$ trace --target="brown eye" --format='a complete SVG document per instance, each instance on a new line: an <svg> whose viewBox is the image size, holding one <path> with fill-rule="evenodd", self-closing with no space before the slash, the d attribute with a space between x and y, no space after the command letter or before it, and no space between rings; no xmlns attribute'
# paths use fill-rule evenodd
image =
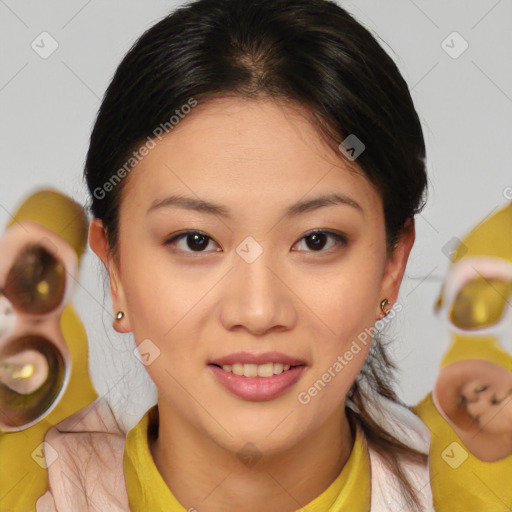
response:
<svg viewBox="0 0 512 512"><path fill-rule="evenodd" d="M170 238L164 244L173 247L177 247L179 251L186 253L196 252L197 253L207 252L205 250L213 239L204 233L197 231L187 231ZM183 239L186 243L181 247L177 246L179 241L180 243Z"/></svg>
<svg viewBox="0 0 512 512"><path fill-rule="evenodd" d="M62 301L66 283L66 275L65 268L56 257L40 245L29 245L23 249L9 271L4 288L4 294L15 308L30 314L46 314L56 308Z"/></svg>
<svg viewBox="0 0 512 512"><path fill-rule="evenodd" d="M197 250L201 251L208 246L209 238L206 236L199 233L194 234L190 234L186 236L187 246L193 251Z"/></svg>
<svg viewBox="0 0 512 512"><path fill-rule="evenodd" d="M312 250L305 252L324 252L329 253L336 249L336 245L341 247L347 245L347 240L345 236L331 231L314 231L302 237L299 242L303 241L307 248ZM323 250L328 243L329 238L330 239L335 241L327 250Z"/></svg>
<svg viewBox="0 0 512 512"><path fill-rule="evenodd" d="M309 248L313 248L315 250L322 250L325 246L327 242L329 236L324 233L314 233L310 235L305 239L307 244Z"/></svg>

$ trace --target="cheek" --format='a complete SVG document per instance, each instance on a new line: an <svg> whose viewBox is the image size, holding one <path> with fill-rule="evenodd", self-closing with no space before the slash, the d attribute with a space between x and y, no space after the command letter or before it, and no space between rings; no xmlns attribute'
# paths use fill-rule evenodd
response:
<svg viewBox="0 0 512 512"><path fill-rule="evenodd" d="M153 247L144 248L143 244L136 245L128 239L122 249L122 280L130 321L131 329L137 342L145 338L163 339L185 313L187 305L184 295L184 286L181 286L179 276L170 274L170 266L163 261L161 251Z"/></svg>
<svg viewBox="0 0 512 512"><path fill-rule="evenodd" d="M314 368L301 390L304 394L302 403L308 401L314 407L319 418L323 418L335 409L351 387L366 359L374 332L374 324L377 319L375 307L379 300L380 268L379 260L373 257L363 258L358 254L346 261L343 269L339 268L327 279L323 276L321 280L322 286L316 289L309 304L312 310L319 312L318 316L321 320L314 320L321 333L316 337L314 347Z"/></svg>
<svg viewBox="0 0 512 512"><path fill-rule="evenodd" d="M380 300L381 267L378 260L370 255L365 258L354 255L328 279L323 279L321 288L316 294L316 311L322 312L320 316L329 328L328 333L336 339L335 348L339 350L367 328L372 327L378 318L376 308Z"/></svg>
<svg viewBox="0 0 512 512"><path fill-rule="evenodd" d="M145 250L140 247L130 253L127 245L123 263L123 282L131 330L137 345L143 342L151 354L155 353L158 357L145 367L155 383L160 382L163 388L169 387L169 373L176 374L187 371L191 371L193 364L198 362L191 355L200 353L197 340L201 339L200 333L202 324L198 315L204 314L202 299L214 284L195 279L192 274L186 275L176 266L172 266L166 258L165 251L149 248Z"/></svg>
<svg viewBox="0 0 512 512"><path fill-rule="evenodd" d="M155 336L161 336L172 327L177 310L176 305L173 301L173 287L168 285L164 286L163 280L155 279L155 268L150 272L142 270L143 266L128 273L123 282L130 318L130 323L136 340L142 337Z"/></svg>

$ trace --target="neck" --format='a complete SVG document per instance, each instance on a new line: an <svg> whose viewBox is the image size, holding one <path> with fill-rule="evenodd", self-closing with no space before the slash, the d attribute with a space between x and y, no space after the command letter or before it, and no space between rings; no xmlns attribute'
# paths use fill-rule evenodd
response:
<svg viewBox="0 0 512 512"><path fill-rule="evenodd" d="M211 437L206 436L184 418L178 416L166 402L159 401L159 414L158 437L150 442L149 447L157 469L175 497L188 510L200 510L204 512L230 512L235 509L241 512L293 512L305 506L327 489L340 473L348 459L353 448L355 432L351 427L342 404L321 427L304 438L292 448L273 455L257 454L262 456L254 462L220 446Z"/></svg>

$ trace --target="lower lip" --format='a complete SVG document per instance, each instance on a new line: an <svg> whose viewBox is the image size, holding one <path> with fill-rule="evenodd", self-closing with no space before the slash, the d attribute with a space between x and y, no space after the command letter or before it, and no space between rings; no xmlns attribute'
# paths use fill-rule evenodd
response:
<svg viewBox="0 0 512 512"><path fill-rule="evenodd" d="M306 366L297 366L279 374L271 377L247 377L235 375L234 373L226 371L214 365L208 365L220 383L229 391L233 394L245 400L254 401L264 401L273 399L295 384L300 378Z"/></svg>

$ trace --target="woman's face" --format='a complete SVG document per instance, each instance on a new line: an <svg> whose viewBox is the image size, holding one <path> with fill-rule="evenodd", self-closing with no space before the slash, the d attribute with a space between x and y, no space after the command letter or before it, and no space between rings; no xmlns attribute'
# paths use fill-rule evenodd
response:
<svg viewBox="0 0 512 512"><path fill-rule="evenodd" d="M268 454L292 446L343 411L345 397L368 353L370 337L357 336L374 326L383 297L394 303L415 232L413 224L392 258L386 258L385 228L382 201L371 183L341 155L334 155L312 125L292 108L268 100L246 101L235 98L222 98L198 105L131 170L122 196L119 225L120 265L111 275L114 311L123 310L127 316L118 323L120 332L132 331L149 375L158 388L160 409L168 411L224 447L235 452L249 442ZM90 243L106 263L106 257L96 240L101 230L99 222L91 226ZM244 365L241 353L259 356L262 366ZM313 200L336 194L342 201ZM281 373L287 360L297 367ZM222 363L231 365L231 372L221 369ZM257 372L273 377L250 377ZM183 197L179 203L168 198ZM313 229L324 232L311 236Z"/></svg>

